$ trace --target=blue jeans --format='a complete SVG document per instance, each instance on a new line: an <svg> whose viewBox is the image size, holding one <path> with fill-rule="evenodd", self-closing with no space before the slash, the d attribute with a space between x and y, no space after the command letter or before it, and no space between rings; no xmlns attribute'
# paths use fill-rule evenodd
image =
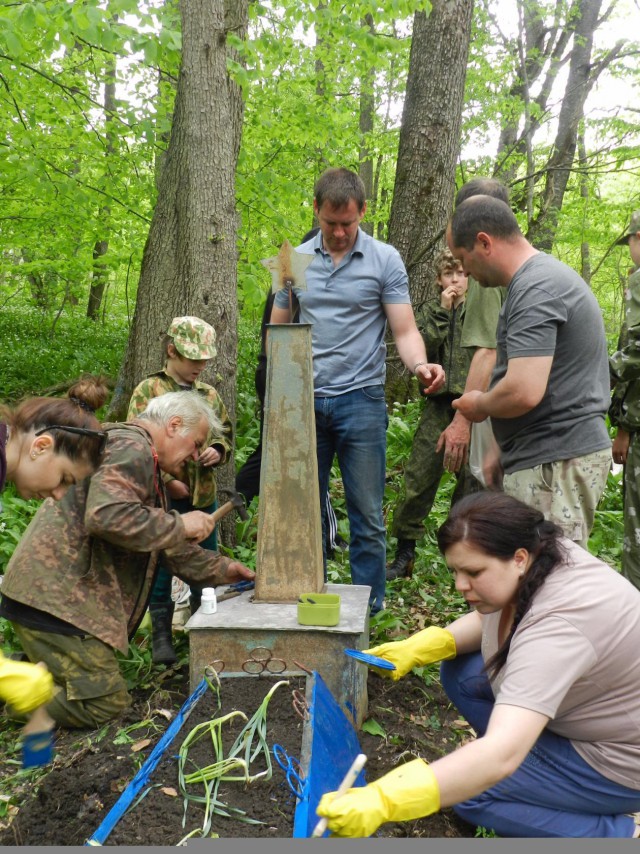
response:
<svg viewBox="0 0 640 854"><path fill-rule="evenodd" d="M387 413L383 384L361 388L335 397L315 397L315 410L319 484L321 501L323 532L323 550L326 542L326 510L324 498L328 489L332 459L337 455L343 482L350 528L350 541L349 552L352 584L371 586L370 602L372 615L382 608L385 592L386 533L382 510L385 482Z"/></svg>
<svg viewBox="0 0 640 854"><path fill-rule="evenodd" d="M492 829L501 837L607 838L631 838L635 828L633 819L624 813L640 811L640 791L625 787L604 777L581 758L568 739L545 729L522 764L512 775L478 796L456 805L453 810L468 823ZM449 698L480 736L485 733L494 702L492 691L483 669L481 653L474 653L441 663L441 683Z"/></svg>

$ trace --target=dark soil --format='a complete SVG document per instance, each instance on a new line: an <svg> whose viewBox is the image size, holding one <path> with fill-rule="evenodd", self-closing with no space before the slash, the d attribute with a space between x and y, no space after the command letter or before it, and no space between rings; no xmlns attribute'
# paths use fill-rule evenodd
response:
<svg viewBox="0 0 640 854"><path fill-rule="evenodd" d="M100 731L82 732L60 731L57 735L57 754L53 767L25 795L13 820L0 831L0 846L82 845L91 837L167 727L167 710L173 716L189 694L187 667L165 672L162 688L138 693L129 712ZM366 776L371 782L414 754L432 761L455 747L469 732L437 685L426 686L423 680L412 674L396 684L369 673L369 718L376 722L382 734L358 733L362 751L367 755ZM104 845L175 845L190 832L203 826L204 806L189 804L183 825L184 803L179 789L177 753L185 737L197 724L237 708L250 717L277 678L260 676L222 680L221 712L211 691L201 698L152 775L146 794L119 820ZM237 782L223 784L219 796L223 802L264 823L254 825L214 816L211 832L222 837L291 838L295 800L278 765L273 761L273 778L246 786ZM279 742L289 755L299 758L303 723L292 707L292 689L304 689L304 681L295 678L276 689L267 712L267 740L270 746ZM459 820L451 810L445 810L419 821L383 824L378 834L383 837L474 837L475 830ZM197 766L213 762L210 738L197 740L189 754ZM245 722L233 723L224 726L224 743L227 751ZM192 788L195 793L204 792L200 785ZM144 727L130 729L142 720Z"/></svg>

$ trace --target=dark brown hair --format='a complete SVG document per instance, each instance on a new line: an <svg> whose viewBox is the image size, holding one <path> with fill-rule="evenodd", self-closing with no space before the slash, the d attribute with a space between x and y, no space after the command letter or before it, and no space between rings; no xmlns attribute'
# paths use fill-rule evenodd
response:
<svg viewBox="0 0 640 854"><path fill-rule="evenodd" d="M451 236L454 248L463 248L470 251L474 248L478 233L482 231L495 238L510 241L522 235L518 222L509 205L501 200L485 195L475 195L462 202L455 210L450 222Z"/></svg>
<svg viewBox="0 0 640 854"><path fill-rule="evenodd" d="M25 399L14 407L4 406L0 407L0 421L7 423L13 432L26 434L58 425L75 427L98 431L102 427L94 413L106 402L109 392L105 377L85 374L69 388L65 398L39 397ZM67 455L71 460L85 460L94 466L98 465L100 458L99 450L102 444L100 437L70 433L63 430L51 429L51 435L54 441L54 452Z"/></svg>
<svg viewBox="0 0 640 854"><path fill-rule="evenodd" d="M343 167L327 169L320 177L315 185L314 198L319 210L324 202L328 201L331 206L338 208L349 204L352 199L356 202L359 211L362 211L366 201L366 192L363 181L358 174Z"/></svg>
<svg viewBox="0 0 640 854"><path fill-rule="evenodd" d="M501 493L487 490L467 496L453 505L448 518L437 532L438 547L443 555L455 544L465 542L489 556L503 560L510 560L519 548L525 548L533 560L517 589L515 614L510 634L498 651L487 663L486 669L494 675L498 673L506 661L513 634L547 577L563 559L565 552L560 540L563 535L561 528L552 522L546 520L541 512L511 496Z"/></svg>

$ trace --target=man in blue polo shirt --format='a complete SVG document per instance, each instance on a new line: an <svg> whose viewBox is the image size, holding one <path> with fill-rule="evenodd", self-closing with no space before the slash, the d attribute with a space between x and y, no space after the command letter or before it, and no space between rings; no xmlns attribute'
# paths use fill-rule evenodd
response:
<svg viewBox="0 0 640 854"><path fill-rule="evenodd" d="M326 495L333 456L337 454L344 485L350 528L350 560L352 583L371 586L370 602L372 614L382 609L385 591L386 534L382 511L386 463L386 429L388 421L384 392L386 346L384 341L387 321L402 361L428 391L436 391L444 383L443 367L428 363L423 340L417 328L409 297L406 270L397 250L370 237L358 227L366 212L365 188L358 175L344 168L327 169L316 183L313 205L321 232L296 250L316 256L305 272L307 290L294 289L299 301L301 322L313 324L312 337L317 445L320 495ZM287 293L283 289L276 296L270 322L287 323L291 320Z"/></svg>

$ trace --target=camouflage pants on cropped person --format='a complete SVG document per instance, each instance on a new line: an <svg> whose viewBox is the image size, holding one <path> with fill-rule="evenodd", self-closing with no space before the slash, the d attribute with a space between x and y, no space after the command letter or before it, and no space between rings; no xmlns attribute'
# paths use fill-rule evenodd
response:
<svg viewBox="0 0 640 854"><path fill-rule="evenodd" d="M607 448L584 456L538 465L531 468L504 475L503 480L504 492L534 507L544 514L545 518L558 524L563 530L566 536L586 549L590 533L593 527L597 505L603 494L611 464L611 449Z"/></svg>
<svg viewBox="0 0 640 854"><path fill-rule="evenodd" d="M13 627L29 660L33 662L43 661L52 674L57 690L47 707L48 712L58 725L71 728L95 728L114 718L128 707L131 701L113 649L95 637L89 636L66 635L36 630L14 623Z"/></svg>
<svg viewBox="0 0 640 854"><path fill-rule="evenodd" d="M425 533L425 520L431 511L444 470L444 450L437 453L435 449L440 434L451 422L456 412L450 405L457 395L443 394L426 400L414 436L411 451L404 470L405 496L394 511L391 532L398 540L395 560L387 568L387 581L411 573L415 553L415 544ZM481 486L466 464L457 475L457 481L452 498L452 504L465 495L478 490Z"/></svg>
<svg viewBox="0 0 640 854"><path fill-rule="evenodd" d="M393 517L392 534L399 539L419 540L424 534L425 530L424 522L432 507L444 469L443 461L444 451L437 453L435 449L440 433L449 425L455 414L451 405L454 395L441 395L426 401L415 433L409 458L405 466L405 496L395 509ZM458 474L452 503L471 491L476 491L480 486L466 465Z"/></svg>
<svg viewBox="0 0 640 854"><path fill-rule="evenodd" d="M624 466L624 530L622 557L622 573L636 588L640 589L640 484L639 480L640 472L640 433L633 431L630 435L630 442L626 462Z"/></svg>

